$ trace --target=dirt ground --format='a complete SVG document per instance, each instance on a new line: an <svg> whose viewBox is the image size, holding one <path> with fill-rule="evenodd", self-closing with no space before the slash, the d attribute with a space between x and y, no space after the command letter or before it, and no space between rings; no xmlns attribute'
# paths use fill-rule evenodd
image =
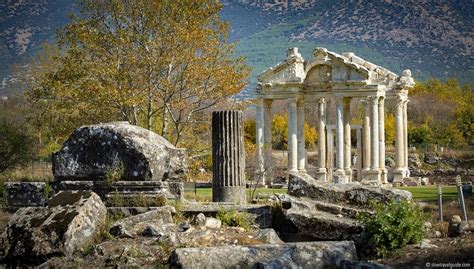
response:
<svg viewBox="0 0 474 269"><path fill-rule="evenodd" d="M459 263L461 266L453 266L452 268L474 268L474 234L469 234L462 237L452 238L430 238L430 244L436 245L438 248L420 249L413 245L407 246L400 250L391 257L386 259L377 260L379 263L392 266L396 268L428 268L443 267L444 265L439 266L436 264L455 264Z"/></svg>

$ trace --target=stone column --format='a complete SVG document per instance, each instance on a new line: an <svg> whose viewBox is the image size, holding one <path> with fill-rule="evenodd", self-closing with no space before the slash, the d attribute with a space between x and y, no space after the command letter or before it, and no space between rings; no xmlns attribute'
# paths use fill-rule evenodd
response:
<svg viewBox="0 0 474 269"><path fill-rule="evenodd" d="M326 129L327 133L326 135L327 153L326 165L327 169L327 180L328 182L332 182L334 181L333 177L334 163L334 129Z"/></svg>
<svg viewBox="0 0 474 269"><path fill-rule="evenodd" d="M338 97L340 98L336 98L336 169L334 173L334 181L337 183L345 183L344 158L344 123L343 119L344 115L344 110L342 98Z"/></svg>
<svg viewBox="0 0 474 269"><path fill-rule="evenodd" d="M272 184L273 178L273 168L274 164L272 158L272 120L273 116L272 113L272 100L265 100L264 103L264 133L263 131L264 137L264 171L265 169L264 178L264 184L268 186Z"/></svg>
<svg viewBox="0 0 474 269"><path fill-rule="evenodd" d="M374 96L369 98L370 112L370 130L371 146L370 155L371 153L370 164L371 162L369 176L365 179L371 182L380 183L380 178L379 155L379 128L378 109L379 97Z"/></svg>
<svg viewBox="0 0 474 269"><path fill-rule="evenodd" d="M404 158L405 160L404 147L404 134L403 111L403 106L404 100L401 96L397 96L397 100L395 116L395 137L396 159L396 166L394 170L394 183L398 183L402 182L402 181L405 176L405 171L404 167L405 163Z"/></svg>
<svg viewBox="0 0 474 269"><path fill-rule="evenodd" d="M403 126L404 136L403 134L404 142L404 167L406 175L406 177L409 177L410 175L408 164L409 145L408 144L408 128L407 111L407 107L409 100L405 100L403 107Z"/></svg>
<svg viewBox="0 0 474 269"><path fill-rule="evenodd" d="M326 161L326 102L325 98L320 98L318 102L319 105L318 110L318 120L319 124L318 125L318 157L319 161L318 166L318 170L316 174L316 179L327 181L326 174L327 176Z"/></svg>
<svg viewBox="0 0 474 269"><path fill-rule="evenodd" d="M297 115L297 98L289 98L288 101L288 157L289 155L288 162L288 172L297 172Z"/></svg>
<svg viewBox="0 0 474 269"><path fill-rule="evenodd" d="M357 166L357 181L361 181L362 175L362 155L363 157L362 148L362 132L361 128L357 128L356 130L357 144L357 158L356 162Z"/></svg>
<svg viewBox="0 0 474 269"><path fill-rule="evenodd" d="M370 143L370 110L369 103L367 100L363 103L366 107L365 108L365 112L363 124L363 128L362 157L362 171L365 173L369 171L370 169L370 154L371 150Z"/></svg>
<svg viewBox="0 0 474 269"><path fill-rule="evenodd" d="M374 171L378 171L379 169L379 131L378 108L378 97L372 97L370 100L370 110L371 144L371 170Z"/></svg>
<svg viewBox="0 0 474 269"><path fill-rule="evenodd" d="M387 170L385 167L385 139L384 118L384 102L385 98L381 97L379 101L378 108L379 120L378 124L379 134L379 163L381 174L381 181L384 185L388 183L387 176Z"/></svg>
<svg viewBox="0 0 474 269"><path fill-rule="evenodd" d="M303 172L305 172L306 154L305 144L304 129L304 100L300 98L297 102L297 157L298 161L297 168L298 166L298 171Z"/></svg>
<svg viewBox="0 0 474 269"><path fill-rule="evenodd" d="M241 204L245 202L245 158L243 136L242 111L217 111L212 113L212 148L213 170L213 202L232 202Z"/></svg>
<svg viewBox="0 0 474 269"><path fill-rule="evenodd" d="M259 183L264 184L264 158L263 154L264 140L264 115L263 100L258 98L256 105L256 159L257 163L256 174L260 181Z"/></svg>
<svg viewBox="0 0 474 269"><path fill-rule="evenodd" d="M344 168L346 177L346 181L344 182L351 182L352 177L351 160L351 136L350 113L350 106L351 98L345 98L343 99L344 111L343 121L344 127L344 162Z"/></svg>

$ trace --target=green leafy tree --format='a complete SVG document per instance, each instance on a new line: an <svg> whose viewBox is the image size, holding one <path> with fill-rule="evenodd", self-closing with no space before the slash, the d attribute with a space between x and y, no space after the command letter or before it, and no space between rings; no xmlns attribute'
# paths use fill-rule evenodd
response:
<svg viewBox="0 0 474 269"><path fill-rule="evenodd" d="M23 129L18 127L4 119L0 119L0 174L10 169L20 166L25 165L31 158L33 150L32 139Z"/></svg>
<svg viewBox="0 0 474 269"><path fill-rule="evenodd" d="M159 132L176 145L199 118L201 113L241 90L245 84L249 72L242 59L233 57L233 45L227 42L228 25L220 20L219 13L223 5L215 1L169 0L160 1L146 0L129 1L125 0L83 0L78 3L81 8L81 15L73 17L71 22L58 34L58 47L60 52L53 59L55 65L46 72L34 73L35 80L29 96L34 103L42 105L46 114L63 119L73 118L75 123L93 123L103 121L121 119Z"/></svg>

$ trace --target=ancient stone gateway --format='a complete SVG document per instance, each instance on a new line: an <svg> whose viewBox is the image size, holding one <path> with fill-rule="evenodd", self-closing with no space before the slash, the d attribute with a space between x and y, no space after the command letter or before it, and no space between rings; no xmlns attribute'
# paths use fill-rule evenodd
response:
<svg viewBox="0 0 474 269"><path fill-rule="evenodd" d="M256 107L256 136L258 169L263 175L263 184L271 184L271 167L267 165L271 160L271 129L272 115L271 108L273 100L288 100L288 172L305 172L306 154L304 135L304 107L316 101L318 105L318 151L319 161L315 179L344 183L352 181L354 175L351 160L351 128L356 129L358 149L357 160L359 180L370 183L387 183L387 170L385 166L385 153L384 104L386 99L396 101L396 135L395 139L396 157L396 167L393 172L394 183L409 176L408 163L407 119L408 90L415 85L409 69L400 76L384 68L364 60L350 52L341 55L322 48L316 48L313 53L314 59L306 62L296 48L289 48L287 55L287 59L274 67L267 69L258 76L258 86L255 91ZM359 99L366 107L362 126L353 126L350 121L351 99ZM335 115L329 115L330 106L335 106ZM332 159L335 150L335 166Z"/></svg>

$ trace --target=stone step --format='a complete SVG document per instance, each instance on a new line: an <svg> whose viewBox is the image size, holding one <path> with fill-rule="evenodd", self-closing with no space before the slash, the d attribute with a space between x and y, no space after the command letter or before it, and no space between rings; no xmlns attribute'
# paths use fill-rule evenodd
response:
<svg viewBox="0 0 474 269"><path fill-rule="evenodd" d="M190 268L339 268L343 260L357 260L356 248L353 241L340 241L336 242L328 241L323 242L305 242L278 244L267 244L251 246L223 246L196 248L179 248L174 251L170 258L171 264L171 268L181 268L185 269Z"/></svg>
<svg viewBox="0 0 474 269"><path fill-rule="evenodd" d="M355 220L341 215L337 215L323 211L315 210L310 211L306 210L288 210L285 214L287 220L297 227L298 235L303 238L306 237L309 239L320 240L354 240L358 239L362 231L362 225L357 224Z"/></svg>

